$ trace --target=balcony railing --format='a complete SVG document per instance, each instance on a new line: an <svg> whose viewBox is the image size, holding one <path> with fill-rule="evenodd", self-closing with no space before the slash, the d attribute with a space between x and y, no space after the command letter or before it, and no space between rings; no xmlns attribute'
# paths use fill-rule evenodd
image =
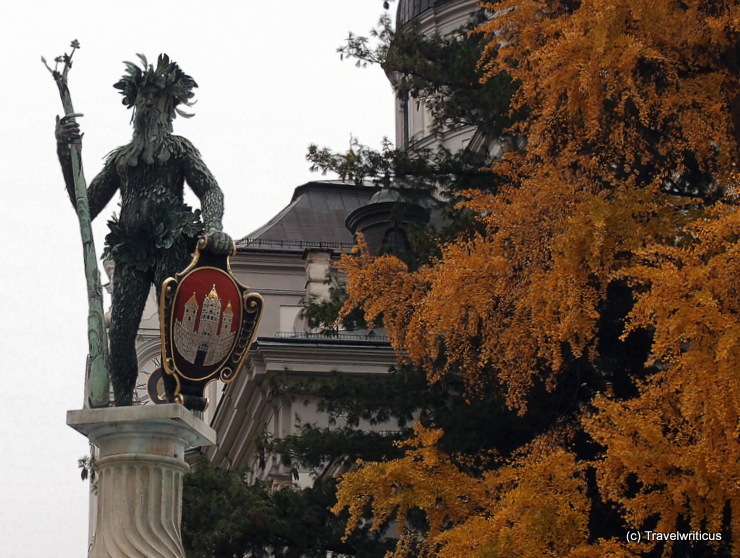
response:
<svg viewBox="0 0 740 558"><path fill-rule="evenodd" d="M277 331L274 336L275 338L290 339L288 338L303 339L330 340L345 340L383 342L389 342L388 337L383 335L369 334L357 334L340 332L324 333Z"/></svg>
<svg viewBox="0 0 740 558"><path fill-rule="evenodd" d="M329 249L348 252L355 246L351 243L314 241L294 240L270 239L256 239L244 238L236 242L237 247L247 247L256 246L260 247L283 248L305 249L310 248Z"/></svg>

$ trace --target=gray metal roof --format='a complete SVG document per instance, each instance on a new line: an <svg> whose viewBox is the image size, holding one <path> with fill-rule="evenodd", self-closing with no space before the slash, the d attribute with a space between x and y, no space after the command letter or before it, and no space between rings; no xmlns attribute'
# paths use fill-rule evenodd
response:
<svg viewBox="0 0 740 558"><path fill-rule="evenodd" d="M237 242L238 248L286 249L300 251L310 247L320 247L331 248L343 251L350 249L353 243L352 234L345 228L345 220L350 213L367 202L378 189L371 186L357 186L339 181L317 181L307 183L295 189L291 203L262 226Z"/></svg>

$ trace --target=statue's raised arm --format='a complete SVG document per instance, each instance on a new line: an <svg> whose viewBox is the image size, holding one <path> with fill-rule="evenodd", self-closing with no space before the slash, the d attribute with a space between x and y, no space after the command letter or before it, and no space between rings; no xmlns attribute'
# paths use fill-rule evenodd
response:
<svg viewBox="0 0 740 558"><path fill-rule="evenodd" d="M79 114L73 114L61 118L57 117L55 132L57 143L57 152L65 183L73 207L77 208L77 195L75 190L74 173L72 166L73 156L73 147L78 147L77 152L81 152L81 142L82 136L79 125L76 121L76 117L83 116ZM111 200L119 187L118 175L110 164L106 164L103 169L92 181L86 192L90 220L93 220ZM82 166L81 160L78 165Z"/></svg>

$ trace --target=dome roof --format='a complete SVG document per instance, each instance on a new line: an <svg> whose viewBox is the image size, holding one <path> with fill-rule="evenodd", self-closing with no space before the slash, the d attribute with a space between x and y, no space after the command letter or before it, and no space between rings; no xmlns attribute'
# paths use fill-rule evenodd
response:
<svg viewBox="0 0 740 558"><path fill-rule="evenodd" d="M380 188L370 199L366 205L387 202L396 202L405 201L403 197L399 193L397 188Z"/></svg>

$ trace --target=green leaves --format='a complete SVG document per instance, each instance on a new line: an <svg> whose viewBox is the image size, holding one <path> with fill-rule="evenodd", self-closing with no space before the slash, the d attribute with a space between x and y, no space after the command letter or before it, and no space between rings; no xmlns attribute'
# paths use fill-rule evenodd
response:
<svg viewBox="0 0 740 558"><path fill-rule="evenodd" d="M148 64L146 57L142 54L137 54L143 65L143 70L133 62L124 61L126 68L124 76L113 86L123 94L123 104L130 108L134 106L141 91L148 88L152 88L173 99L173 105L182 104L189 106L193 104L190 100L194 95L192 89L198 86L192 77L184 73L175 62L171 62L167 54L159 54L156 68ZM177 114L183 114L179 110Z"/></svg>
<svg viewBox="0 0 740 558"><path fill-rule="evenodd" d="M53 69L49 66L45 57L41 57L42 62L55 79L60 83L66 83L66 77L70 68L72 67L72 57L76 49L80 48L79 42L75 39L70 43L71 51L70 53L55 57L55 65ZM62 62L64 65L61 72L57 69Z"/></svg>
<svg viewBox="0 0 740 558"><path fill-rule="evenodd" d="M108 223L110 231L106 238L106 247L100 259L111 257L119 262L134 266L142 272L154 267L162 251L172 247L174 243L184 237L189 245L193 246L197 238L204 230L200 218L200 210L194 210L185 204L176 204L160 203L154 205L154 210L144 221L132 226L121 222L118 216L114 216Z"/></svg>
<svg viewBox="0 0 740 558"><path fill-rule="evenodd" d="M190 558L241 558L245 556L273 556L277 558L326 558L328 551L368 558L382 558L389 545L366 533L359 534L344 543L341 539L346 518L335 516L328 511L335 500L335 483L334 479L318 480L312 488L301 490L290 488L271 490L260 482L251 485L243 473L216 467L203 459L194 464L192 472L184 478L182 540Z"/></svg>

